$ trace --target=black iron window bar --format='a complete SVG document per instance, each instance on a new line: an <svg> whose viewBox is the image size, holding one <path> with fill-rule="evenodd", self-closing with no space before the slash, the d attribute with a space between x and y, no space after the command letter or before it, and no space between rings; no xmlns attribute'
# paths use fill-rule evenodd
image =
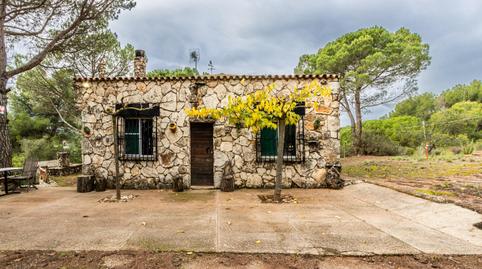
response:
<svg viewBox="0 0 482 269"><path fill-rule="evenodd" d="M283 154L283 158L284 162L291 163L301 163L305 162L305 148L304 121L303 116L296 125L286 126L285 137L284 149ZM262 142L261 132L256 133L256 158L257 162L275 162L277 158L276 154L266 154L262 152L262 143L267 143L276 146L277 138L266 140L263 136L263 140ZM295 128L294 132L292 128Z"/></svg>
<svg viewBox="0 0 482 269"><path fill-rule="evenodd" d="M159 107L148 104L129 104L128 107L133 107L142 109L144 110L125 110L117 116L115 125L117 129L119 159L126 161L156 161L158 154L157 116L159 116ZM116 108L118 110L127 105L117 105Z"/></svg>

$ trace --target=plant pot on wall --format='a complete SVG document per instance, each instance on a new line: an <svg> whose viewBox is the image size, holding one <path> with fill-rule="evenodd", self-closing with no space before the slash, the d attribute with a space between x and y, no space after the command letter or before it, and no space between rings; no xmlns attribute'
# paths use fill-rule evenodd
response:
<svg viewBox="0 0 482 269"><path fill-rule="evenodd" d="M168 126L169 130L174 133L174 131L175 133L177 129L177 125L174 123L170 123Z"/></svg>

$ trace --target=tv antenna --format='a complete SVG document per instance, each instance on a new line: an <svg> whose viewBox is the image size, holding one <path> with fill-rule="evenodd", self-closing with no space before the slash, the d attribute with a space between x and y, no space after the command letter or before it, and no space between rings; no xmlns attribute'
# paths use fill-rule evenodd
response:
<svg viewBox="0 0 482 269"><path fill-rule="evenodd" d="M213 74L213 70L215 70L212 60L210 60L208 64L208 70L209 70L211 74Z"/></svg>
<svg viewBox="0 0 482 269"><path fill-rule="evenodd" d="M189 54L190 60L190 62L194 62L195 68L197 72L198 69L198 63L200 59L200 53L199 49L192 49Z"/></svg>

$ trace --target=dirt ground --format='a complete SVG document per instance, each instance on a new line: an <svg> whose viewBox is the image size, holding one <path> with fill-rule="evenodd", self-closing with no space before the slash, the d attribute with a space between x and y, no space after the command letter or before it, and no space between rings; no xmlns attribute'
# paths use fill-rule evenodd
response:
<svg viewBox="0 0 482 269"><path fill-rule="evenodd" d="M453 160L417 160L409 158L371 156L351 157L342 159L343 175L346 179L356 180L360 179L368 182L387 187L406 193L434 201L444 203L453 203L480 213L482 213L482 152L480 151L470 155Z"/></svg>
<svg viewBox="0 0 482 269"><path fill-rule="evenodd" d="M454 256L420 255L374 256L346 256L342 257L338 256L285 255L281 254L251 254L217 253L166 252L120 251L111 252L97 251L61 252L47 251L8 251L0 253L0 263L3 268L358 268L362 269L367 268L482 268L482 256Z"/></svg>

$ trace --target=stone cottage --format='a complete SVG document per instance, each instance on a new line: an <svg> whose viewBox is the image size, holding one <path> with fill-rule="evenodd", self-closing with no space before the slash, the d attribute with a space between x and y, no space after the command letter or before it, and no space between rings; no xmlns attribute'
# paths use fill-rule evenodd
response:
<svg viewBox="0 0 482 269"><path fill-rule="evenodd" d="M144 51L136 51L135 77L105 77L87 78L76 78L77 105L81 113L84 134L82 145L83 172L91 174L98 178L107 180L108 187L114 187L113 176L115 172L114 151L114 127L117 131L121 182L123 187L140 189L169 187L175 177L180 177L186 187L201 185L219 187L225 165L231 164L236 187L267 188L274 186L277 131L269 129L253 134L250 130L229 125L221 121L211 122L192 119L186 115L186 110L194 106L214 108L226 105L230 96L241 96L275 83L278 88L287 90L302 86L315 80L331 88L332 96L323 98L322 106L315 109L308 106L297 111L302 117L296 126L287 126L285 136L283 187L295 187L308 188L327 187L326 174L334 168L339 168L339 84L337 75L214 75L187 77L169 77L147 78ZM116 109L120 115L114 124L110 113ZM122 110L127 107L137 109Z"/></svg>

